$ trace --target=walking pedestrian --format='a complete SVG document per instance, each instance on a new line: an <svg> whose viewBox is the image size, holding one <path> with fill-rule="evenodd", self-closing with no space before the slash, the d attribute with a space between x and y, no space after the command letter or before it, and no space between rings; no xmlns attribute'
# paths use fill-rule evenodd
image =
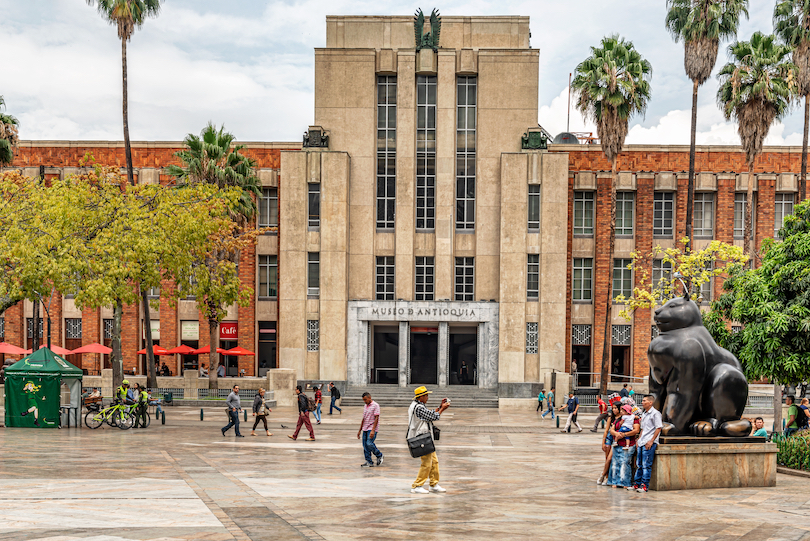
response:
<svg viewBox="0 0 810 541"><path fill-rule="evenodd" d="M337 400L339 400L341 396L339 391L333 382L329 382L329 387L331 398L330 410L329 414L332 415L333 409L336 409L342 415L342 410L337 404Z"/></svg>
<svg viewBox="0 0 810 541"><path fill-rule="evenodd" d="M422 434L432 432L432 423L440 419L441 414L451 405L445 397L439 406L436 410L429 410L425 405L432 391L428 391L425 386L420 386L414 390L414 400L407 411L409 416L407 438L411 438ZM430 492L443 493L447 491L439 485L439 465L437 455L435 451L421 457L421 466L416 479L412 485L411 493L420 494L427 494ZM424 483L429 480L430 490L424 488Z"/></svg>
<svg viewBox="0 0 810 541"><path fill-rule="evenodd" d="M643 411L641 421L641 434L637 442L638 451L636 461L637 468L632 489L636 490L641 493L647 492L651 476L651 470L663 425L661 413L653 407L653 397L647 394L642 400Z"/></svg>
<svg viewBox="0 0 810 541"><path fill-rule="evenodd" d="M255 429L260 421L263 423L267 436L272 436L273 434L269 432L267 421L267 414L273 410L265 404L265 390L261 387L256 395L255 394L252 410L253 408L253 414L256 418L252 429L251 436L256 436Z"/></svg>
<svg viewBox="0 0 810 541"><path fill-rule="evenodd" d="M547 406L547 410L542 414L541 419L544 420L546 415L551 412L551 419L554 419L555 395L554 390L555 392L555 387L552 387L546 395Z"/></svg>
<svg viewBox="0 0 810 541"><path fill-rule="evenodd" d="M373 467L372 454L377 458L376 464L379 468L383 462L383 453L375 446L375 441L378 431L380 412L380 408L378 404L372 400L370 393L366 392L361 396L365 404L360 428L357 435L358 439L362 439L365 461L360 467Z"/></svg>
<svg viewBox="0 0 810 541"><path fill-rule="evenodd" d="M298 385L295 392L297 393L299 417L298 418L296 429L293 435L288 435L288 437L296 441L299 433L302 426L305 426L309 432L310 436L306 441L315 441L315 436L309 417L309 404L307 396L303 392L302 386Z"/></svg>
<svg viewBox="0 0 810 541"><path fill-rule="evenodd" d="M572 423L576 426L579 433L583 430L577 420L577 415L579 407L579 403L578 398L574 396L573 390L569 392L569 398L565 405L560 406L559 411L567 407L568 415L564 429L560 432L566 432L569 430Z"/></svg>
<svg viewBox="0 0 810 541"><path fill-rule="evenodd" d="M595 422L591 432L597 432L599 423L604 420L608 419L608 406L599 395L597 401L599 409L599 414Z"/></svg>
<svg viewBox="0 0 810 541"><path fill-rule="evenodd" d="M321 409L322 397L321 386L317 385L315 388L315 394L314 398L316 405L316 410L314 411L314 415L316 419L316 423L321 425Z"/></svg>
<svg viewBox="0 0 810 541"><path fill-rule="evenodd" d="M538 395L538 405L536 411L537 412L539 412L542 408L543 410L543 402L546 398L542 390L541 390Z"/></svg>
<svg viewBox="0 0 810 541"><path fill-rule="evenodd" d="M221 429L223 436L232 427L234 427L236 437L245 437L240 433L239 424L239 413L241 410L241 403L239 395L239 386L235 385L233 388L226 401L227 410L229 415L229 423Z"/></svg>
<svg viewBox="0 0 810 541"><path fill-rule="evenodd" d="M629 384L625 383L624 383L622 388L619 392L619 396L622 398L627 397L629 397L629 392L627 388Z"/></svg>

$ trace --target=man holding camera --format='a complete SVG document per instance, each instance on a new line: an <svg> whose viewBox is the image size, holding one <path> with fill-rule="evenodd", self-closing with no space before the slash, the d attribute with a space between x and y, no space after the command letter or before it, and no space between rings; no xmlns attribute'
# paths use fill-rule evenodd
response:
<svg viewBox="0 0 810 541"><path fill-rule="evenodd" d="M428 391L426 387L422 386L415 389L414 394L414 400L409 408L409 421L407 437L409 439L432 431L432 423L440 419L441 414L450 406L450 401L446 398L442 399L440 406L435 410L428 409L425 405L432 391ZM417 494L440 493L447 491L439 485L439 472L438 459L435 451L421 457L421 464L419 472L415 481L412 485L411 493ZM423 485L429 479L430 489L426 489Z"/></svg>

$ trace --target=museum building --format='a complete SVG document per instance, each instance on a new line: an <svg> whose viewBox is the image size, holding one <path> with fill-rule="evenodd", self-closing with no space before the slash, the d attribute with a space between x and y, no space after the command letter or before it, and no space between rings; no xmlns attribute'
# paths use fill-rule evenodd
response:
<svg viewBox="0 0 810 541"><path fill-rule="evenodd" d="M403 388L411 385L470 386L501 399L528 398L575 362L579 386L591 386L601 360L605 294L628 294L638 280L626 267L632 251L672 246L684 235L688 146L627 146L620 158L615 256L607 255L611 170L598 145L545 144L538 126L539 50L531 47L528 17L441 17L440 33L425 19L421 43L414 43L414 17L329 16L325 48L315 50L314 119L302 143L247 143L246 153L256 160L263 191L256 223L278 230L260 236L256 247L240 254L239 278L256 292L248 307L231 307L220 329L224 347L243 346L257 356L225 357L228 376L259 375L274 367L295 369L299 380L343 382L352 391L375 384ZM741 243L747 167L739 147L699 147L696 161L695 236L698 248L713 239ZM755 179L756 243L774 235L793 208L802 149L770 147L757 159ZM38 142L21 142L13 165L28 175L60 176L81 170L78 163L88 151L99 164L123 165L124 151L121 142ZM650 310L639 310L630 322L618 316L621 306L612 306L611 372L619 382L647 376L646 348L654 332ZM171 306L161 294L174 286L167 282L151 294L159 305L150 313L156 342L166 347L207 345L207 324L190 298ZM51 300L54 342L70 349L89 343L109 341L112 310L79 310L68 295ZM180 143L133 143L133 159L138 182L168 182L165 167L175 162ZM125 371L144 372L143 315L137 305L125 308L123 342ZM0 339L28 348L35 329L30 301L8 309L0 320ZM207 355L164 357L173 374L207 363ZM85 356L74 361L92 374L109 361ZM702 290L704 304L720 292L719 279ZM658 263L652 277L668 271Z"/></svg>

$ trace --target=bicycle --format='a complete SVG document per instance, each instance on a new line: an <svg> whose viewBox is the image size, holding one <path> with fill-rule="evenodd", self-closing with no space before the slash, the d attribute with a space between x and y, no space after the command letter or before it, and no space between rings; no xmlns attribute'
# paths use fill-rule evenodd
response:
<svg viewBox="0 0 810 541"><path fill-rule="evenodd" d="M89 411L85 416L85 424L88 428L97 429L106 422L112 427L117 427L123 430L131 428L134 424L135 419L134 413L130 407L124 404L116 403L97 412Z"/></svg>

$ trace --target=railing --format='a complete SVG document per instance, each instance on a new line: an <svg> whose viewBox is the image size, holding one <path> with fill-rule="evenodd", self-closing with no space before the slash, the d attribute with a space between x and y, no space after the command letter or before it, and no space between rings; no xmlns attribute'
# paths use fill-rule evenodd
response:
<svg viewBox="0 0 810 541"><path fill-rule="evenodd" d="M218 399L225 400L231 392L231 389L198 389L198 398L203 399L209 399L214 400ZM252 400L258 392L257 390L249 389L240 389L239 393L240 399L248 399Z"/></svg>
<svg viewBox="0 0 810 541"><path fill-rule="evenodd" d="M751 408L763 409L772 408L773 404L773 396L769 395L749 395L747 400L746 407ZM597 402L598 392L588 392L584 390L577 390L575 392L581 406L597 406ZM603 396L603 400L608 397Z"/></svg>
<svg viewBox="0 0 810 541"><path fill-rule="evenodd" d="M153 399L159 399L164 398L167 393L172 393L172 399L175 400L184 398L184 388L148 388L148 390L151 394Z"/></svg>

